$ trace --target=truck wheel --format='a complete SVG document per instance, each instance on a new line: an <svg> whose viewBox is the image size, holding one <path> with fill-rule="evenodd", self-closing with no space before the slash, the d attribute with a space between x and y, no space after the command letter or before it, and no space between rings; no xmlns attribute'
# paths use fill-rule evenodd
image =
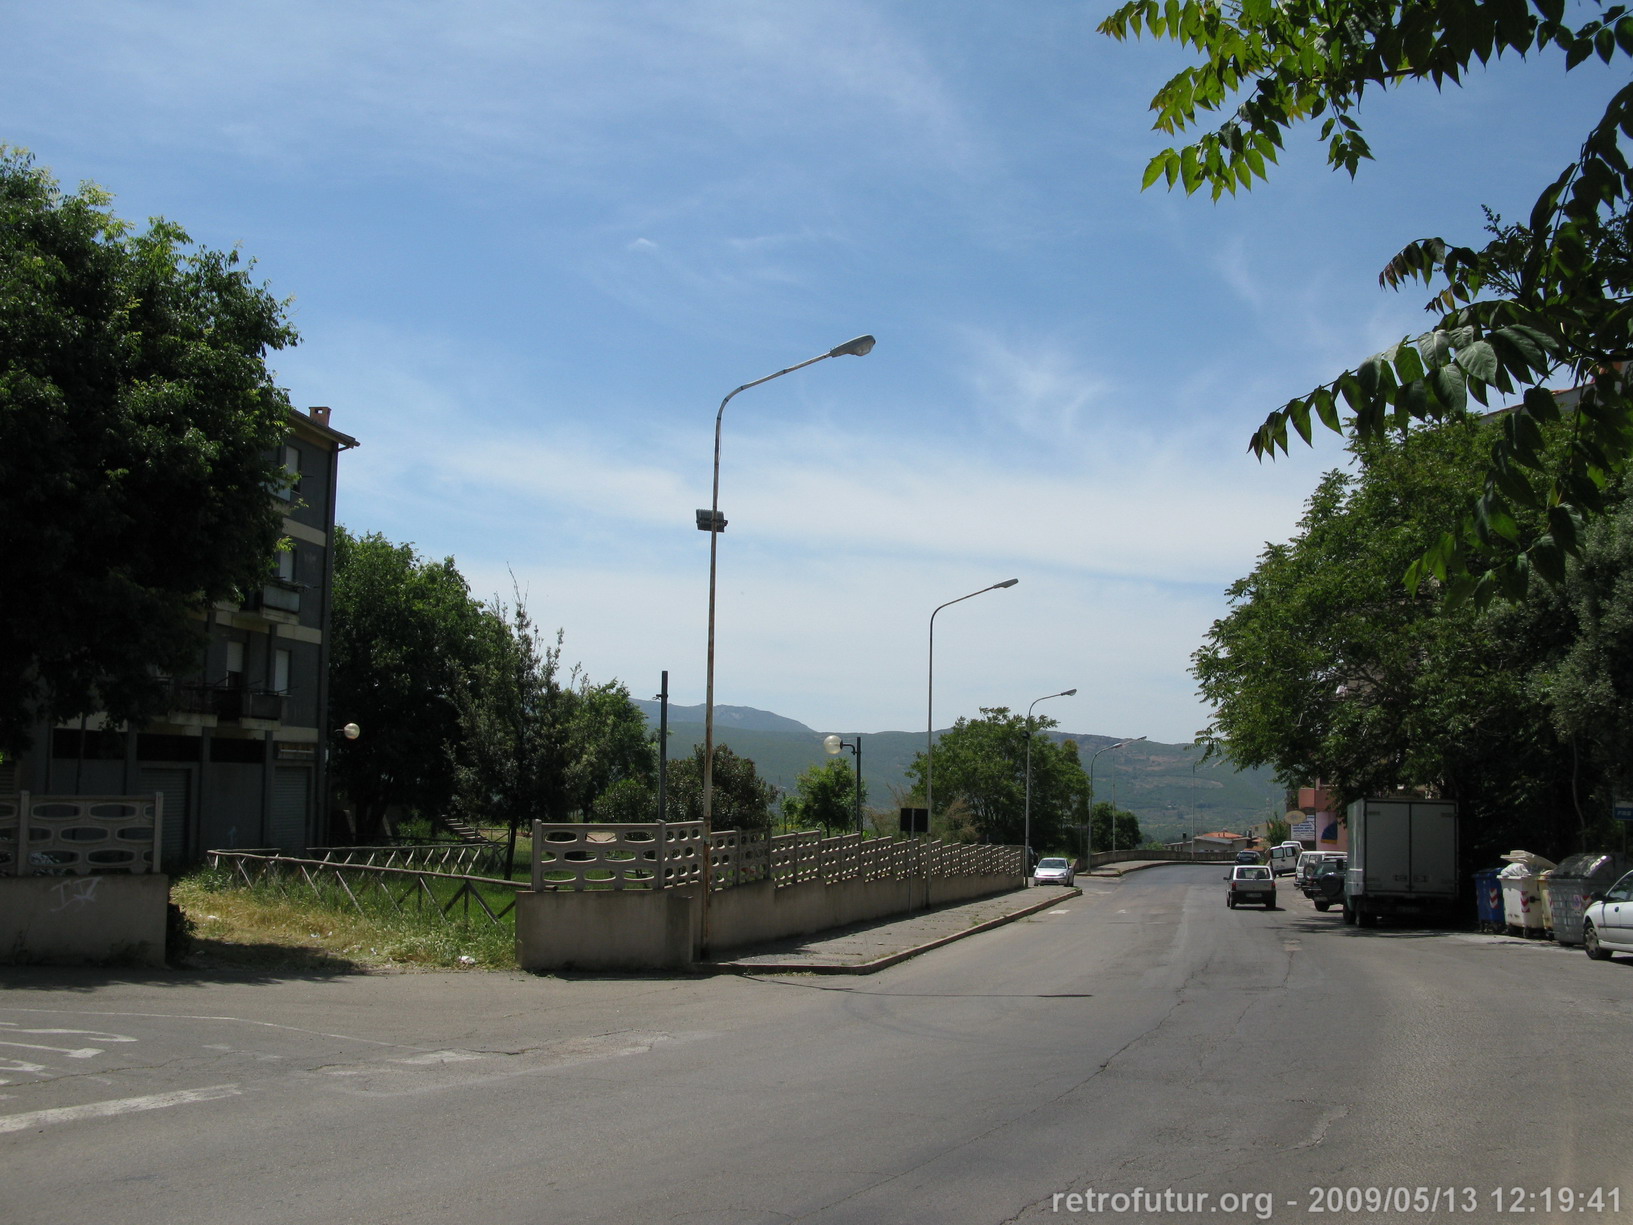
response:
<svg viewBox="0 0 1633 1225"><path fill-rule="evenodd" d="M1357 922L1356 912L1350 907L1346 905L1342 910L1344 922L1349 925L1355 925Z"/></svg>
<svg viewBox="0 0 1633 1225"><path fill-rule="evenodd" d="M1589 958L1595 960L1605 960L1609 958L1610 954L1601 944L1595 928L1591 921L1585 921L1583 931L1583 945L1584 951Z"/></svg>
<svg viewBox="0 0 1633 1225"><path fill-rule="evenodd" d="M1315 909L1320 912L1326 912L1330 909L1331 902L1325 899L1319 899L1314 901Z"/></svg>

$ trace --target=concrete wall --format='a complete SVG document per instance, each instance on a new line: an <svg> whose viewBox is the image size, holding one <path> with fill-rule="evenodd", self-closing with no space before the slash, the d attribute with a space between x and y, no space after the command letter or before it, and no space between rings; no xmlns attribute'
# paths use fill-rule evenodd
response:
<svg viewBox="0 0 1633 1225"><path fill-rule="evenodd" d="M0 877L0 964L93 964L112 963L157 966L164 965L169 877L157 874Z"/></svg>
<svg viewBox="0 0 1633 1225"><path fill-rule="evenodd" d="M595 971L685 969L700 956L701 927L700 893L688 889L659 891L572 891L520 893L517 906L517 958L523 969ZM767 881L714 892L709 916L711 953L909 912L926 905L924 880L812 882L777 888ZM1014 890L1023 884L1014 874L938 878L930 882L930 904L939 905Z"/></svg>
<svg viewBox="0 0 1633 1225"><path fill-rule="evenodd" d="M521 969L604 971L683 969L695 962L698 940L697 896L693 890L633 890L629 891L528 891L517 894L516 917L517 960Z"/></svg>

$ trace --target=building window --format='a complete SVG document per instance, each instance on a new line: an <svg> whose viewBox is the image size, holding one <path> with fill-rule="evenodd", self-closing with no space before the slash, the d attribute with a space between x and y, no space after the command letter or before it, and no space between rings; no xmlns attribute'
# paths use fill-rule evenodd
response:
<svg viewBox="0 0 1633 1225"><path fill-rule="evenodd" d="M285 694L289 693L290 681L291 651L281 649L274 652L274 661L272 691L276 693Z"/></svg>
<svg viewBox="0 0 1633 1225"><path fill-rule="evenodd" d="M291 501L299 491L301 482L301 457L299 448L293 445L284 445L282 453L284 475L283 479L273 491L280 500Z"/></svg>
<svg viewBox="0 0 1633 1225"><path fill-rule="evenodd" d="M226 680L229 687L242 688L244 683L245 663L245 644L240 641L227 641L226 646Z"/></svg>

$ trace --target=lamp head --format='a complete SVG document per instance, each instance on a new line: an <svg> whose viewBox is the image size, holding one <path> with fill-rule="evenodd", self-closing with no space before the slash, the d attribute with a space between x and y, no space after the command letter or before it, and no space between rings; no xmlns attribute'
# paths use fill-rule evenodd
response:
<svg viewBox="0 0 1633 1225"><path fill-rule="evenodd" d="M354 722L349 722L339 729L344 738L350 741L355 741L360 735L361 730L358 724Z"/></svg>
<svg viewBox="0 0 1633 1225"><path fill-rule="evenodd" d="M1061 696L1074 696L1077 692L1076 687L1062 692Z"/></svg>
<svg viewBox="0 0 1633 1225"><path fill-rule="evenodd" d="M1011 579L999 582L993 585L992 589L1009 588L1017 585L1019 579L1013 578Z"/></svg>
<svg viewBox="0 0 1633 1225"><path fill-rule="evenodd" d="M836 734L832 734L824 737L823 744L826 752L830 755L836 755L841 751L842 745L842 738Z"/></svg>
<svg viewBox="0 0 1633 1225"><path fill-rule="evenodd" d="M874 348L876 341L872 335L863 335L846 342L830 350L827 356L832 357L849 355L862 356L868 354Z"/></svg>

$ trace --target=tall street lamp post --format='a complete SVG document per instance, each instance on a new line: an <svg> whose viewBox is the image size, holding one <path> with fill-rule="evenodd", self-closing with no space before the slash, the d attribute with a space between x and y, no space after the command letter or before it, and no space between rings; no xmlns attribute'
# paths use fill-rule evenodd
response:
<svg viewBox="0 0 1633 1225"><path fill-rule="evenodd" d="M862 780L862 750L860 733L852 742L847 742L837 735L830 735L824 738L824 747L829 756L834 756L844 749L850 749L855 760L854 817L855 830L859 836L863 833L861 806Z"/></svg>
<svg viewBox="0 0 1633 1225"><path fill-rule="evenodd" d="M926 780L926 820L933 819L933 687L934 631L935 617L943 609L988 591L1010 588L1019 582L1013 578L983 588L938 606L932 612L929 623L929 653L927 691L927 726L925 776Z"/></svg>
<svg viewBox="0 0 1633 1225"><path fill-rule="evenodd" d="M1032 740L1034 733L1031 722L1033 709L1039 702L1056 698L1076 695L1077 689L1073 688L1037 699L1030 704L1027 713L1026 740L1025 789L1023 846L1023 877L1028 884L1031 882L1032 864L1030 845L1030 812Z"/></svg>
<svg viewBox="0 0 1633 1225"><path fill-rule="evenodd" d="M1089 771L1089 807L1088 822L1085 827L1085 854L1084 871L1089 871L1092 867L1092 824L1094 804L1094 787L1093 778L1095 762L1101 753L1119 749L1128 745L1146 740L1147 736L1143 735L1138 737L1106 746L1093 754ZM1115 843L1115 813L1110 820L1113 834L1113 843Z"/></svg>
<svg viewBox="0 0 1633 1225"><path fill-rule="evenodd" d="M702 788L703 887L702 944L707 949L709 937L709 891L711 887L711 863L713 747L714 679L718 535L725 529L726 521L719 511L719 491L722 418L727 404L739 393L828 358L850 355L865 356L875 347L875 337L863 334L822 354L735 388L722 401L717 412L714 435L713 473L711 507L707 511L700 509L695 512L697 528L711 534L707 640L705 740Z"/></svg>

